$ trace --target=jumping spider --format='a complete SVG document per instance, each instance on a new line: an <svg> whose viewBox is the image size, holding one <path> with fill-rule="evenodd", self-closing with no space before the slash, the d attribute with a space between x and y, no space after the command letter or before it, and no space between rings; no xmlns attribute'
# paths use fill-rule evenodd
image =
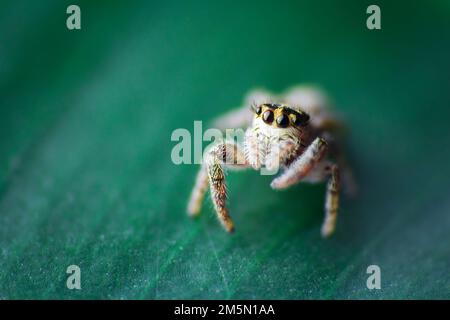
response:
<svg viewBox="0 0 450 320"><path fill-rule="evenodd" d="M328 180L325 201L325 217L321 230L322 237L328 237L334 232L338 210L340 185L340 167L349 189L353 189L351 175L343 157L339 152L339 135L341 124L329 110L327 101L322 92L314 88L298 86L277 97L263 90L252 91L247 97L244 106L223 116L216 122L216 126L222 129L229 128L247 127L243 145L232 142L218 143L206 153L188 204L188 213L192 216L198 215L209 183L211 196L217 215L224 228L229 232L234 231L234 226L226 205L227 198L224 171L224 167L235 168L251 168L258 170L264 167L270 170L279 166L283 172L271 182L272 189L284 189L301 181L316 183Z"/></svg>

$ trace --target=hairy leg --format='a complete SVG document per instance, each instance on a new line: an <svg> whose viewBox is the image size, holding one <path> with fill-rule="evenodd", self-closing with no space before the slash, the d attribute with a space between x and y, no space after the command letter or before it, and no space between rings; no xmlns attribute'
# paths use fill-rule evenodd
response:
<svg viewBox="0 0 450 320"><path fill-rule="evenodd" d="M205 159L208 173L211 195L212 200L218 217L224 228L229 232L234 232L234 226L226 205L227 196L225 178L223 167L225 165L234 166L237 164L241 164L238 166L246 166L245 156L244 154L237 144L225 143L227 144L220 144L213 148L210 151Z"/></svg>
<svg viewBox="0 0 450 320"><path fill-rule="evenodd" d="M337 165L332 165L330 168L330 177L327 186L326 196L325 203L325 218L321 229L321 233L323 237L328 237L333 234L335 229L338 210L339 204L339 191L340 187L339 172Z"/></svg>
<svg viewBox="0 0 450 320"><path fill-rule="evenodd" d="M288 187L298 182L307 176L315 166L324 156L327 150L327 145L326 141L321 138L316 138L297 159L294 160L283 173L272 181L271 186L274 189L283 189Z"/></svg>
<svg viewBox="0 0 450 320"><path fill-rule="evenodd" d="M243 168L248 166L244 154L239 146L234 143L222 143L215 146L207 152L201 169L197 176L197 181L192 192L188 207L188 212L192 215L198 215L209 181L211 196L217 216L224 227L228 232L232 232L234 228L232 220L226 207L226 203L227 197L225 180L224 167L227 166L234 168Z"/></svg>
<svg viewBox="0 0 450 320"><path fill-rule="evenodd" d="M208 187L208 174L205 165L202 165L197 175L195 184L192 190L187 210L188 214L193 217L199 215L204 198L206 192Z"/></svg>

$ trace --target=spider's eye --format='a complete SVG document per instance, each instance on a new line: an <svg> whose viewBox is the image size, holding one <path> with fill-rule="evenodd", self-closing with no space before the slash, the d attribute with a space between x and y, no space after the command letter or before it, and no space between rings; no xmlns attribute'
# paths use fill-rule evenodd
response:
<svg viewBox="0 0 450 320"><path fill-rule="evenodd" d="M306 125L310 118L308 114L304 113L301 113L295 117L294 125L295 124L297 126L301 126Z"/></svg>
<svg viewBox="0 0 450 320"><path fill-rule="evenodd" d="M281 114L276 120L278 127L285 128L289 125L289 120L287 115Z"/></svg>
<svg viewBox="0 0 450 320"><path fill-rule="evenodd" d="M270 110L266 110L263 114L262 118L265 123L270 124L273 122L274 118L273 112Z"/></svg>
<svg viewBox="0 0 450 320"><path fill-rule="evenodd" d="M257 106L255 109L255 113L258 115L260 115L262 111L262 110L261 106Z"/></svg>

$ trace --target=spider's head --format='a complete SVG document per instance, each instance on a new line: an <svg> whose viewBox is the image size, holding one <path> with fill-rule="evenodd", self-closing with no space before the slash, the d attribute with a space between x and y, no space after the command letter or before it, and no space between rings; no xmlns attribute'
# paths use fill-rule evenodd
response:
<svg viewBox="0 0 450 320"><path fill-rule="evenodd" d="M291 127L292 128L297 128L306 126L309 120L309 115L305 112L301 110L297 109L295 110L287 105L271 103L264 103L252 107L256 118L259 119L267 125L276 128L282 129Z"/></svg>

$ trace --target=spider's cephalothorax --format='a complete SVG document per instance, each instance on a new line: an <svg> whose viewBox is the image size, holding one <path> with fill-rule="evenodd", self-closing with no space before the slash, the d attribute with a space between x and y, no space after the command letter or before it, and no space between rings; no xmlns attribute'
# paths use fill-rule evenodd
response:
<svg viewBox="0 0 450 320"><path fill-rule="evenodd" d="M254 119L251 126L247 129L244 144L244 150L248 163L255 169L259 169L263 164L267 169L272 170L279 166L285 166L306 146L305 143L308 137L308 131L309 115L305 112L297 108L297 110L284 104L264 103L252 107L254 114Z"/></svg>
<svg viewBox="0 0 450 320"><path fill-rule="evenodd" d="M328 181L325 202L325 218L322 228L322 236L330 236L335 228L338 207L340 183L338 165L343 168L346 176L350 178L350 172L345 165L342 157L336 151L338 147L335 137L335 129L339 127L339 123L329 112L325 98L319 91L310 88L298 87L277 98L282 103L269 103L274 96L264 91L254 91L248 96L246 104L251 103L251 110L246 106L220 118L217 124L221 129L247 127L243 145L232 142L218 143L207 152L197 178L188 206L188 213L193 216L199 213L203 199L209 185L214 206L219 219L226 230L231 232L235 229L226 206L227 196L225 182L224 168L251 168L258 170L264 167L269 170L282 171L271 183L272 189L283 189L301 181L314 182Z"/></svg>

